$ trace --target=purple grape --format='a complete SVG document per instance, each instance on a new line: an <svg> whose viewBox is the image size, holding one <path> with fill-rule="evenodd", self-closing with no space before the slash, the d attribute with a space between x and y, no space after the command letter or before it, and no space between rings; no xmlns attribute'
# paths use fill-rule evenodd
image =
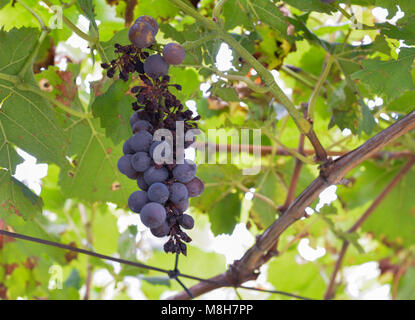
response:
<svg viewBox="0 0 415 320"><path fill-rule="evenodd" d="M144 63L144 70L146 74L150 77L154 79L158 79L159 77L164 75L167 73L169 66L165 60L159 55L155 54L148 57L147 58Z"/></svg>
<svg viewBox="0 0 415 320"><path fill-rule="evenodd" d="M155 236L160 238L166 236L170 233L170 228L169 226L165 221L162 225L156 228L154 228L150 229L151 233Z"/></svg>
<svg viewBox="0 0 415 320"><path fill-rule="evenodd" d="M184 215L179 216L178 221L180 225L181 226L186 229L192 229L194 226L194 220L191 216L187 214L182 214Z"/></svg>
<svg viewBox="0 0 415 320"><path fill-rule="evenodd" d="M135 112L131 115L129 122L130 122L130 126L133 127L134 123L139 120L142 120L144 119L141 119L142 113L142 112L143 111L139 110Z"/></svg>
<svg viewBox="0 0 415 320"><path fill-rule="evenodd" d="M154 42L156 33L152 26L146 22L142 21L136 21L130 28L128 33L129 39L136 47L141 48L146 48L151 46Z"/></svg>
<svg viewBox="0 0 415 320"><path fill-rule="evenodd" d="M149 187L148 192L148 197L151 201L161 203L165 203L169 198L169 190L165 184L158 182L156 182Z"/></svg>
<svg viewBox="0 0 415 320"><path fill-rule="evenodd" d="M130 196L128 200L128 205L131 211L132 211L136 213L140 213L144 205L148 203L148 200L147 193L143 191L134 191Z"/></svg>
<svg viewBox="0 0 415 320"><path fill-rule="evenodd" d="M145 181L142 173L139 173L137 177L137 184L140 189L143 190L147 191L149 186L148 185Z"/></svg>
<svg viewBox="0 0 415 320"><path fill-rule="evenodd" d="M169 175L168 171L165 167L157 168L153 166L144 172L144 179L147 184L150 185L157 182L161 182L166 181Z"/></svg>
<svg viewBox="0 0 415 320"><path fill-rule="evenodd" d="M155 19L150 16L144 15L139 17L138 17L135 22L136 24L138 21L142 21L148 23L154 30L155 31L154 36L156 35L159 29L159 26Z"/></svg>
<svg viewBox="0 0 415 320"><path fill-rule="evenodd" d="M151 158L150 158L148 153L146 152L138 152L133 155L132 154L131 163L132 167L138 172L143 172L150 168L151 164Z"/></svg>
<svg viewBox="0 0 415 320"><path fill-rule="evenodd" d="M183 212L187 210L189 206L189 199L187 198L173 205L181 212Z"/></svg>
<svg viewBox="0 0 415 320"><path fill-rule="evenodd" d="M186 183L186 185L188 192L188 196L191 197L197 197L201 195L203 193L204 189L204 185L202 181L197 177L194 177L190 182Z"/></svg>
<svg viewBox="0 0 415 320"><path fill-rule="evenodd" d="M164 207L160 204L155 202L149 202L142 207L140 215L141 220L143 224L149 228L156 228L160 226L165 222L166 216L166 211Z"/></svg>
<svg viewBox="0 0 415 320"><path fill-rule="evenodd" d="M195 177L196 171L197 170L196 165L193 161L185 159L184 163L182 164L178 164L173 170L173 177L180 182L185 183L189 182Z"/></svg>
<svg viewBox="0 0 415 320"><path fill-rule="evenodd" d="M130 145L130 141L129 139L125 141L123 145L123 153L126 154L133 154L135 153L133 149L132 149Z"/></svg>
<svg viewBox="0 0 415 320"><path fill-rule="evenodd" d="M125 175L131 179L136 179L137 175L136 169L135 171L133 167L132 168L131 161L132 155L129 154L122 156L118 161L117 165L118 169L121 173Z"/></svg>
<svg viewBox="0 0 415 320"><path fill-rule="evenodd" d="M164 59L168 64L175 65L181 64L184 61L186 53L184 48L180 45L176 43L169 43L163 47L163 57Z"/></svg>
<svg viewBox="0 0 415 320"><path fill-rule="evenodd" d="M136 133L128 140L130 140L129 144L130 144L132 150L136 152L148 152L152 142L153 138L153 137L149 132L145 131L140 131Z"/></svg>
<svg viewBox="0 0 415 320"><path fill-rule="evenodd" d="M185 185L181 183L176 183L178 182L171 184L169 188L170 194L170 200L175 204L187 199L188 197L188 191Z"/></svg>
<svg viewBox="0 0 415 320"><path fill-rule="evenodd" d="M132 129L133 133L136 133L142 130L146 130L147 131L152 129L154 127L148 121L144 120L138 120L133 124Z"/></svg>

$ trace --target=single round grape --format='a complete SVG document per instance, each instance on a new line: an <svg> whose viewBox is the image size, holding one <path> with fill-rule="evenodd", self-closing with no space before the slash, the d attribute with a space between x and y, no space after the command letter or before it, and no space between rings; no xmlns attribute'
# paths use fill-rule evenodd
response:
<svg viewBox="0 0 415 320"><path fill-rule="evenodd" d="M136 47L141 48L145 48L149 47L154 43L155 37L155 31L151 25L146 22L142 21L137 21L130 27L128 35L130 40Z"/></svg>
<svg viewBox="0 0 415 320"><path fill-rule="evenodd" d="M144 191L148 190L149 185L145 182L144 177L142 173L139 173L137 177L137 186L142 190L146 190Z"/></svg>
<svg viewBox="0 0 415 320"><path fill-rule="evenodd" d="M136 133L130 138L130 143L131 149L135 151L136 152L148 152L152 142L153 138L153 136L147 131L140 131Z"/></svg>
<svg viewBox="0 0 415 320"><path fill-rule="evenodd" d="M155 202L149 202L142 207L140 215L141 220L144 225L149 228L156 228L160 226L165 222L166 216L166 211L164 207L160 204Z"/></svg>
<svg viewBox="0 0 415 320"><path fill-rule="evenodd" d="M134 179L137 177L137 173L135 169L132 167L131 162L132 155L128 154L123 156L118 160L117 166L119 171L123 174L132 179Z"/></svg>
<svg viewBox="0 0 415 320"><path fill-rule="evenodd" d="M144 172L144 179L147 184L150 185L157 182L161 182L166 181L169 175L168 171L165 167L157 168L153 166Z"/></svg>
<svg viewBox="0 0 415 320"><path fill-rule="evenodd" d="M188 190L185 185L181 183L176 182L172 184L171 184L169 188L170 194L170 200L175 204L187 199L188 197Z"/></svg>
<svg viewBox="0 0 415 320"><path fill-rule="evenodd" d="M164 75L167 73L169 66L165 60L159 55L155 54L148 57L147 58L144 63L144 70L146 74L150 77L154 79L158 79L159 77Z"/></svg>
<svg viewBox="0 0 415 320"><path fill-rule="evenodd" d="M162 225L156 228L151 228L150 230L153 235L160 238L166 236L170 233L170 228L169 226L165 221Z"/></svg>
<svg viewBox="0 0 415 320"><path fill-rule="evenodd" d="M151 185L148 190L148 197L150 201L157 202L162 204L166 202L169 198L169 191L168 187L164 184L159 182L156 182Z"/></svg>
<svg viewBox="0 0 415 320"><path fill-rule="evenodd" d="M138 172L143 172L147 170L151 165L151 158L150 158L148 153L146 152L138 152L133 155L132 154L131 163L132 167Z"/></svg>
<svg viewBox="0 0 415 320"><path fill-rule="evenodd" d="M133 149L132 149L130 145L130 141L129 139L125 141L123 145L123 153L126 154L133 154L135 153Z"/></svg>
<svg viewBox="0 0 415 320"><path fill-rule="evenodd" d="M183 212L187 210L189 206L189 199L187 198L179 202L174 204L175 207L181 212Z"/></svg>
<svg viewBox="0 0 415 320"><path fill-rule="evenodd" d="M139 110L135 112L131 115L129 122L130 122L130 126L133 127L134 123L139 120L142 120L142 110Z"/></svg>
<svg viewBox="0 0 415 320"><path fill-rule="evenodd" d="M198 177L194 177L190 182L186 183L186 185L188 192L188 196L191 197L197 197L201 195L203 193L204 189L204 184Z"/></svg>
<svg viewBox="0 0 415 320"><path fill-rule="evenodd" d="M155 31L154 36L156 35L159 29L159 26L156 20L150 16L144 15L139 17L138 17L135 22L136 24L138 21L142 21L148 23L154 30Z"/></svg>
<svg viewBox="0 0 415 320"><path fill-rule="evenodd" d="M186 55L185 50L182 46L177 43L169 43L163 47L163 57L164 59L168 64L175 65L181 64L184 60Z"/></svg>
<svg viewBox="0 0 415 320"><path fill-rule="evenodd" d="M142 130L143 130L147 131L152 129L153 127L150 122L149 122L145 120L138 120L133 124L132 129L133 133L136 133Z"/></svg>
<svg viewBox="0 0 415 320"><path fill-rule="evenodd" d="M173 174L174 178L180 182L185 183L189 182L195 177L197 168L195 163L191 160L185 159L183 164L178 164L173 170Z"/></svg>
<svg viewBox="0 0 415 320"><path fill-rule="evenodd" d="M181 226L186 229L192 229L194 226L194 220L191 216L187 214L182 214L184 215L179 216L178 221L180 225Z"/></svg>
<svg viewBox="0 0 415 320"><path fill-rule="evenodd" d="M143 191L134 191L130 196L128 200L128 205L131 211L132 211L139 214L143 207L143 206L149 202L147 195L147 193Z"/></svg>

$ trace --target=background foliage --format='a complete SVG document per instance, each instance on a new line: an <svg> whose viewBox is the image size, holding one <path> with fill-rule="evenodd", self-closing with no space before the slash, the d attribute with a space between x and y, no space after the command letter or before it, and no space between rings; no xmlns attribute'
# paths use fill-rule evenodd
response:
<svg viewBox="0 0 415 320"><path fill-rule="evenodd" d="M133 98L127 91L135 83L106 78L99 64L114 58L113 44L128 44L128 27L139 15L152 15L159 23L158 43L174 41L185 45L188 52L184 65L169 68L172 79L184 88L176 95L190 107L195 107L202 118L200 127L204 129L262 128L262 146L272 151L262 157L262 170L257 176L241 175L242 168L258 164L258 159L244 153L242 164L200 164L197 174L207 186L201 198L192 199L190 211L196 220L196 227L190 234L195 240L186 258L181 259L179 271L201 277L210 277L224 271L235 255L252 245L255 237L276 220L288 194L300 137L298 129L281 104L266 91L267 87L245 59L232 50L229 69L223 70L216 56L227 48L198 21L182 12L169 0L69 1L1 0L0 5L0 201L0 228L164 268L173 268L174 256L163 253L160 241L154 239L127 208L128 195L138 187L118 172L116 163L122 152L122 144L130 135L128 124ZM326 4L318 0L227 0L216 18L223 28L265 67L269 70L297 106L309 101L314 94L314 130L327 151L340 153L351 150L414 109L415 2L411 0L347 0ZM346 232L364 212L405 163L405 158L387 156L400 151L415 151L414 137L412 132L394 142L383 156L367 161L347 175L349 183L337 187L335 200L329 204L314 203L309 218L299 221L279 238L280 256L265 264L260 278L251 284L259 288L271 288L318 299L323 296ZM157 272L115 264L49 247L0 236L0 298L7 299L94 299L165 298L182 287ZM358 232L345 258L336 297L342 299L370 297L376 288L386 290L384 297L411 299L415 297L415 201L415 172L413 168L387 196ZM24 154L20 150L35 156L37 163L48 163L47 175L41 179L40 193L14 176ZM299 195L319 173L312 155L307 154L294 195ZM62 290L50 288L50 268L53 264L63 267L64 284ZM202 15L211 18L218 8L214 0L186 1L195 4ZM62 28L45 30L54 14L47 8L55 5L64 9ZM243 298L286 299L281 295L249 292L242 289L239 293ZM221 298L237 298L233 289L220 289ZM235 246L227 252L217 244L227 238ZM373 270L365 281L358 266ZM311 258L301 248L324 255ZM276 150L286 150L295 156L280 156ZM353 269L359 281L352 282L348 275ZM304 149L313 150L307 140ZM360 25L351 24L355 16Z"/></svg>

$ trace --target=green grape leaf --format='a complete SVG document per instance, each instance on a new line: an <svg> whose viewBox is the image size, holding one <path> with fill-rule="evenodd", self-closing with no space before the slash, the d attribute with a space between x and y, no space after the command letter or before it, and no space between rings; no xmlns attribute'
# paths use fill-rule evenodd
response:
<svg viewBox="0 0 415 320"><path fill-rule="evenodd" d="M268 281L274 286L275 290L283 291L304 296L309 298L320 299L323 295L326 288L326 284L320 273L319 267L315 263L306 261L301 263L297 262L298 253L296 250L291 250L276 258L269 263L268 274ZM278 298L284 299L284 297L278 295Z"/></svg>
<svg viewBox="0 0 415 320"><path fill-rule="evenodd" d="M276 203L282 203L283 199L285 198L286 192L279 178L272 170L267 170L266 172L259 175L257 181L254 192L266 197L266 198L274 204L272 205L265 201L258 196L254 196L253 203L250 214L251 217L257 226L261 229L265 229L275 221L277 217L277 207Z"/></svg>
<svg viewBox="0 0 415 320"><path fill-rule="evenodd" d="M68 197L72 197L89 201L95 201L112 202L126 208L128 196L136 189L136 183L120 173L117 168L117 161L122 155L122 147L114 145L110 139L105 136L105 131L100 127L98 119L84 119L86 120L74 122L68 125L72 139L69 149L69 154L73 156L72 167L66 170L62 170L60 174L60 184L64 193Z"/></svg>
<svg viewBox="0 0 415 320"><path fill-rule="evenodd" d="M226 195L214 203L213 207L208 212L209 216L209 220L211 223L211 229L214 235L224 234L231 234L237 222L240 215L241 207L241 201L239 193L231 193Z"/></svg>
<svg viewBox="0 0 415 320"><path fill-rule="evenodd" d="M121 142L129 138L132 134L129 122L129 118L133 112L131 105L135 99L130 95L126 93L129 87L129 82L125 82L120 79L112 84L106 92L96 98L91 107L94 116L100 119L101 127L105 129L106 135L108 137L117 145Z"/></svg>
<svg viewBox="0 0 415 320"><path fill-rule="evenodd" d="M374 233L379 237L386 237L387 240L393 242L406 246L412 245L415 240L415 203L411 200L415 191L415 173L413 169L404 177L398 185L394 187L392 191L384 198L380 206L378 206L365 222L362 227L365 231Z"/></svg>
<svg viewBox="0 0 415 320"><path fill-rule="evenodd" d="M401 48L399 55L397 60L391 60L385 61L368 59L363 61L362 64L363 69L352 74L352 79L356 79L359 80L369 87L369 88L373 93L385 98L389 101L399 97L406 91L415 89L410 72L412 64L415 58L415 49L411 48Z"/></svg>

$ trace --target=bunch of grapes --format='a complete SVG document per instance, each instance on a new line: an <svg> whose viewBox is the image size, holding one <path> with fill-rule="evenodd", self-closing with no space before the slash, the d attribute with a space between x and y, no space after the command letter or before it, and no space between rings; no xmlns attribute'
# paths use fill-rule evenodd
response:
<svg viewBox="0 0 415 320"><path fill-rule="evenodd" d="M143 224L148 227L153 235L157 237L170 237L163 247L166 252L187 254L186 244L192 240L182 229L192 229L195 223L191 216L185 213L189 206L189 198L200 196L204 189L204 184L196 175L196 166L194 162L184 158L184 149L190 146L194 140L184 142L182 147L177 146L171 142L176 140L176 128L178 121L182 121L182 128L185 134L192 129L197 129L197 123L199 116L194 117L190 110L185 110L181 102L169 91L170 86L180 90L181 86L174 84L169 84L170 78L167 74L169 65L181 63L185 57L185 51L179 44L171 43L164 46L161 54L148 54L157 50L153 48L155 36L158 30L157 22L149 16L140 16L129 29L129 38L132 44L127 46L115 45L115 52L119 54L118 59L114 59L110 64L102 64L103 68L107 69L107 75L112 78L119 69L121 79L127 82L130 74L137 73L141 84L131 88L131 92L136 95L137 100L132 105L134 112L129 120L133 135L123 144L123 155L118 162L118 170L131 179L136 180L139 189L131 194L128 200L128 205L132 212L138 213ZM158 129L167 129L171 133L172 141L165 138L155 139L154 135Z"/></svg>

